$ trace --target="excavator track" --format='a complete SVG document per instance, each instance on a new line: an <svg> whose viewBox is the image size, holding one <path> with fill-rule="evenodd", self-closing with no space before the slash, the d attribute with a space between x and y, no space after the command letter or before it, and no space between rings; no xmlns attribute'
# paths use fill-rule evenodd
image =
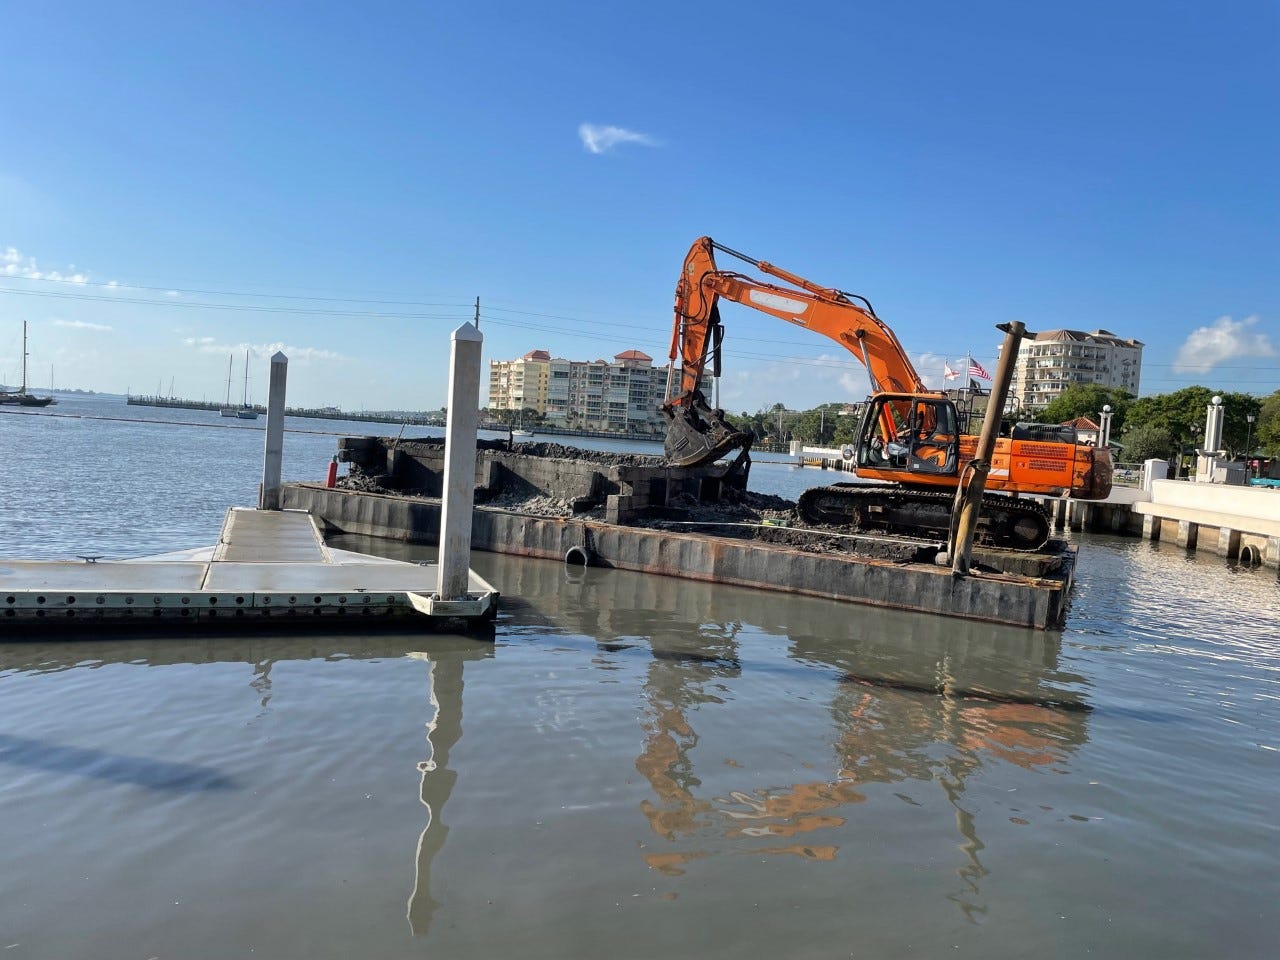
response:
<svg viewBox="0 0 1280 960"><path fill-rule="evenodd" d="M841 527L853 532L895 535L945 541L949 534L954 493L903 489L895 487L852 484L836 484L805 491L799 499L798 512L803 521L810 524ZM998 494L985 494L982 500L975 542L985 546L1024 551L1036 550L1047 542L1051 528L1049 515L1037 502Z"/></svg>

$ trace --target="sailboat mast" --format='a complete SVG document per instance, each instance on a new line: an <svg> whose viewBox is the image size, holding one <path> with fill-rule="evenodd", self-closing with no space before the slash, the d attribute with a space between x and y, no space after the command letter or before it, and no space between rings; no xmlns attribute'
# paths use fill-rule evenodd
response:
<svg viewBox="0 0 1280 960"><path fill-rule="evenodd" d="M249 407L249 351L246 349L245 356L244 394L243 405L246 409Z"/></svg>
<svg viewBox="0 0 1280 960"><path fill-rule="evenodd" d="M27 321L23 320L23 327L22 371L22 380L20 392L24 394L27 392L27 365L28 361L27 338Z"/></svg>
<svg viewBox="0 0 1280 960"><path fill-rule="evenodd" d="M226 394L226 406L230 406L232 372L234 355L229 353L228 372Z"/></svg>

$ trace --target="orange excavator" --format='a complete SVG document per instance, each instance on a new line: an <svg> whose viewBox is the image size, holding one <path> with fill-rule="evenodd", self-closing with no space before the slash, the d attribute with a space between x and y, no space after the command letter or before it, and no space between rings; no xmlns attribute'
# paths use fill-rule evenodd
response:
<svg viewBox="0 0 1280 960"><path fill-rule="evenodd" d="M721 297L837 340L866 367L872 386L850 454L859 479L886 483L837 484L805 491L797 505L801 518L809 523L844 527L856 531L944 539L950 530L953 495L976 452L978 437L961 433L961 419L952 400L926 386L891 329L876 314L867 298L819 285L702 236L690 247L676 288L670 374L662 412L667 420L666 457L677 465L689 467L710 464L736 449L748 463L752 435L733 429L720 409L713 409L699 387L709 362L718 378L723 335L718 306ZM978 543L1027 551L1043 545L1050 533L1049 515L1035 501L1016 497L1024 493L1101 500L1111 492L1112 467L1108 451L1062 438L1056 429L1019 425L1010 436L999 438L992 458L977 533ZM786 284L766 282L716 267L716 250L739 259Z"/></svg>

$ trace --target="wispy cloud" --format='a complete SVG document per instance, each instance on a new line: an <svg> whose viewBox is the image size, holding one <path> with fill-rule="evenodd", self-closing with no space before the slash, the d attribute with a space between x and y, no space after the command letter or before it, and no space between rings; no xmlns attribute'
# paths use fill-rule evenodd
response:
<svg viewBox="0 0 1280 960"><path fill-rule="evenodd" d="M928 386L934 389L948 389L954 387L959 388L963 386L965 381L959 380L949 382L945 380L943 367L945 363L950 362L953 370L961 371L964 365L962 357L958 362L954 359L930 352L925 352L915 355L912 359L917 371Z"/></svg>
<svg viewBox="0 0 1280 960"><path fill-rule="evenodd" d="M1210 325L1198 328L1192 332L1179 350L1173 366L1174 372L1205 374L1218 365L1230 360L1241 358L1274 357L1277 351L1266 334L1252 330L1259 321L1258 315L1252 315L1236 322L1229 316L1221 316Z"/></svg>
<svg viewBox="0 0 1280 960"><path fill-rule="evenodd" d="M578 129L579 136L585 148L592 154L603 154L623 143L634 143L645 146L656 147L659 143L647 134L615 126L600 126L583 122Z"/></svg>
<svg viewBox="0 0 1280 960"><path fill-rule="evenodd" d="M39 280L47 280L83 284L88 282L88 276L76 270L73 264L69 269L70 273L56 270L42 270L33 257L24 255L15 247L6 247L0 254L0 276Z"/></svg>
<svg viewBox="0 0 1280 960"><path fill-rule="evenodd" d="M202 353L221 354L234 353L238 355L248 351L257 359L268 359L278 352L283 352L290 362L333 361L348 359L343 355L323 348L290 345L280 342L265 344L231 343L221 342L210 336L182 338L183 344Z"/></svg>
<svg viewBox="0 0 1280 960"><path fill-rule="evenodd" d="M110 325L101 324L78 320L70 320L56 319L52 322L55 326L74 329L103 332L110 332L114 329Z"/></svg>

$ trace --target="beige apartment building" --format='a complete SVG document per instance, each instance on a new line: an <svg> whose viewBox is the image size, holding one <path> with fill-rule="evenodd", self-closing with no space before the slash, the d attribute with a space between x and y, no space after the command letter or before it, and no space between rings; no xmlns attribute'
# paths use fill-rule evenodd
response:
<svg viewBox="0 0 1280 960"><path fill-rule="evenodd" d="M1070 330L1056 330L1027 334L1021 342L1010 386L1010 400L1027 412L1040 411L1072 385L1096 384L1108 388L1119 388L1136 395L1139 390L1143 342L1121 338L1105 330L1099 329L1090 333Z"/></svg>
<svg viewBox="0 0 1280 960"><path fill-rule="evenodd" d="M665 396L668 366L654 367L650 356L634 348L618 354L612 360L578 361L552 357L546 350L533 350L518 359L490 361L489 404L490 411L533 409L554 426L577 430L662 435L666 425L658 409ZM710 375L703 377L703 391L710 397Z"/></svg>

